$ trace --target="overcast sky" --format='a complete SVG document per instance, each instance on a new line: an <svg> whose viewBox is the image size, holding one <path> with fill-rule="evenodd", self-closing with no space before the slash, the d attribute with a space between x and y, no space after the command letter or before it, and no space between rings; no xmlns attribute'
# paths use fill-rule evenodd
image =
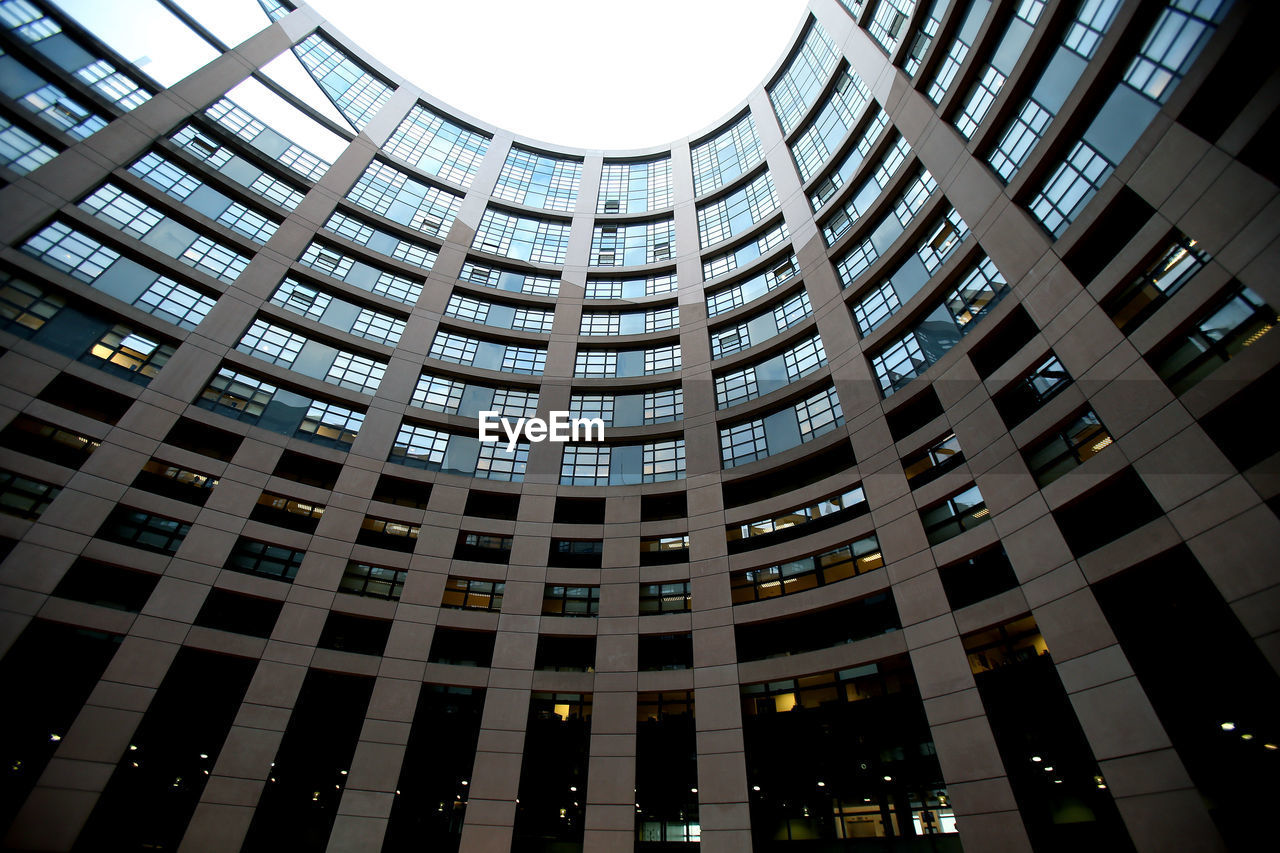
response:
<svg viewBox="0 0 1280 853"><path fill-rule="evenodd" d="M348 36L404 76L442 100L482 120L546 142L588 148L634 148L664 144L702 130L737 106L775 64L802 18L806 0L510 0L359 0L316 0L311 4Z"/></svg>
<svg viewBox="0 0 1280 853"><path fill-rule="evenodd" d="M776 63L798 26L806 0L470 0L316 0L311 4L339 30L382 62L443 102L478 119L546 143L583 148L626 149L660 146L707 129L740 104ZM154 0L55 0L58 4L162 84L170 85L217 55ZM192 15L226 43L234 46L269 23L255 0L177 0ZM251 83L232 93L232 98L326 158L342 146L312 123L295 121L263 87ZM341 122L292 56L287 53L264 69L270 76Z"/></svg>

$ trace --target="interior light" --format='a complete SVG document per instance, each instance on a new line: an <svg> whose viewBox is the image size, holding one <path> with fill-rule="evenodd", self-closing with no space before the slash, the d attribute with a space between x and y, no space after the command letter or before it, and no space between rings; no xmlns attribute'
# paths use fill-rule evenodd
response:
<svg viewBox="0 0 1280 853"><path fill-rule="evenodd" d="M698 793L698 789L695 787L694 787L690 789L691 794L692 793Z"/></svg>
<svg viewBox="0 0 1280 853"><path fill-rule="evenodd" d="M818 781L817 784L818 787L825 787L825 782L821 781Z"/></svg>
<svg viewBox="0 0 1280 853"><path fill-rule="evenodd" d="M752 787L753 791L758 792L761 790L760 786L756 785ZM1274 748L1275 747L1271 747L1271 745L1267 745L1272 748Z"/></svg>
<svg viewBox="0 0 1280 853"><path fill-rule="evenodd" d="M468 780L461 780L461 785L466 786L470 785Z"/></svg>
<svg viewBox="0 0 1280 853"><path fill-rule="evenodd" d="M61 735L55 733L51 733L48 739L52 742L58 742L62 739Z"/></svg>
<svg viewBox="0 0 1280 853"><path fill-rule="evenodd" d="M1277 749L1277 745L1272 743L1264 744L1264 748L1268 750L1272 750L1273 751Z"/></svg>
<svg viewBox="0 0 1280 853"><path fill-rule="evenodd" d="M1055 769L1051 766L1045 766L1043 769L1047 772L1051 772Z"/></svg>
<svg viewBox="0 0 1280 853"><path fill-rule="evenodd" d="M344 769L345 770L340 770L340 775L344 776L348 775L348 771Z"/></svg>
<svg viewBox="0 0 1280 853"><path fill-rule="evenodd" d="M1113 439L1109 436L1092 445L1091 450L1096 453L1112 444Z"/></svg>
<svg viewBox="0 0 1280 853"><path fill-rule="evenodd" d="M1247 741L1253 739L1253 735L1249 733L1241 734L1241 739Z"/></svg>
<svg viewBox="0 0 1280 853"><path fill-rule="evenodd" d="M1062 784L1062 780L1060 779L1054 779L1053 782L1055 784Z"/></svg>
<svg viewBox="0 0 1280 853"><path fill-rule="evenodd" d="M1233 722L1225 722L1221 724L1221 729L1224 731L1233 731L1236 727Z"/></svg>
<svg viewBox="0 0 1280 853"><path fill-rule="evenodd" d="M1038 763L1042 761L1042 758L1039 756L1032 756L1030 761Z"/></svg>
<svg viewBox="0 0 1280 853"><path fill-rule="evenodd" d="M135 751L139 748L135 745L131 744L130 746L129 744L129 751Z"/></svg>
<svg viewBox="0 0 1280 853"><path fill-rule="evenodd" d="M578 790L576 786L570 786L569 789L571 792L575 792Z"/></svg>
<svg viewBox="0 0 1280 853"><path fill-rule="evenodd" d="M893 777L888 775L883 776L883 781L889 782L893 781Z"/></svg>
<svg viewBox="0 0 1280 853"><path fill-rule="evenodd" d="M199 758L203 760L207 760L209 756L208 755L207 753L199 753Z"/></svg>

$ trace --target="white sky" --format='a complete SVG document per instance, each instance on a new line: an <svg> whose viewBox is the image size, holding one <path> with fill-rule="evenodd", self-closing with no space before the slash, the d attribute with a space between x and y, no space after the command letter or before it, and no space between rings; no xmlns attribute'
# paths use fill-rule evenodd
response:
<svg viewBox="0 0 1280 853"><path fill-rule="evenodd" d="M464 0L314 0L311 5L358 45L434 97L478 119L546 143L583 148L628 149L662 145L706 129L738 105L776 63L804 14L805 0ZM152 0L54 0L130 59L150 58L144 69L163 83L170 84L212 56L175 36L172 17L166 26L154 21L170 17ZM256 0L179 0L186 10L226 42L234 44L268 23Z"/></svg>

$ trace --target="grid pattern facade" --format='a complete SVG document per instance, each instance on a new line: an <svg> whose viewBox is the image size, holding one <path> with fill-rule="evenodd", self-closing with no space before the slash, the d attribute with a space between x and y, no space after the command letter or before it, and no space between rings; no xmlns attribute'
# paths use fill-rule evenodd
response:
<svg viewBox="0 0 1280 853"><path fill-rule="evenodd" d="M304 8L262 0L264 36L169 92L45 0L0 0L0 226L6 246L0 272L0 665L10 692L0 832L11 849L583 850L779 851L818 846L954 850L1267 850L1271 830L1255 809L1279 743L1280 683L1270 659L1280 517L1274 492L1277 286L1273 94L1259 75L1272 4L1210 0L813 3L775 72L709 134L635 152L557 152L431 101ZM227 68L265 67L294 48L311 52L310 73L366 130L327 162L293 140L272 108L232 104ZM537 436L562 406L581 423L565 443ZM782 209L752 212L747 190L764 176ZM484 411L527 431L481 438ZM893 96L874 105L855 80ZM299 96L292 111L326 124ZM504 182L508 150L524 159Z"/></svg>

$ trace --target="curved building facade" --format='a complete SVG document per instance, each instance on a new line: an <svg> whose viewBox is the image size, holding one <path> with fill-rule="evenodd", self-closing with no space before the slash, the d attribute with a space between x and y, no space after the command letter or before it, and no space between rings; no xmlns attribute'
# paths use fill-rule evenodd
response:
<svg viewBox="0 0 1280 853"><path fill-rule="evenodd" d="M812 0L783 58L732 115L671 146L613 153L548 146L459 113L385 67L304 5L262 0L261 30L234 47L171 0L151 5L212 58L166 87L44 0L0 2L0 503L5 846L23 850L898 851L1249 851L1269 847L1265 795L1280 763L1277 428L1280 215L1274 3L1219 0ZM552 419L555 412L604 427L566 440L481 440L482 417ZM301 63L329 103L278 82L278 62ZM295 127L334 141L331 154L311 149Z"/></svg>

